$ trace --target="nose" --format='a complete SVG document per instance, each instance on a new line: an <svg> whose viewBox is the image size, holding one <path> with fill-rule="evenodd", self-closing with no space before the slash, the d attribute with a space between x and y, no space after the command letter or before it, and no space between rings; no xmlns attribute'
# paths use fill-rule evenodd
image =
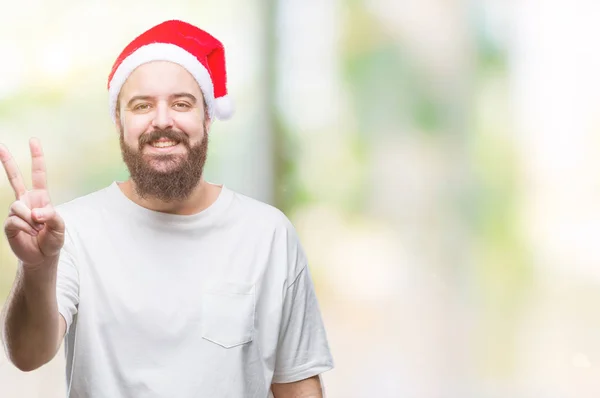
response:
<svg viewBox="0 0 600 398"><path fill-rule="evenodd" d="M168 105L160 101L157 106L152 123L153 127L159 129L165 129L173 127L173 120L170 109Z"/></svg>

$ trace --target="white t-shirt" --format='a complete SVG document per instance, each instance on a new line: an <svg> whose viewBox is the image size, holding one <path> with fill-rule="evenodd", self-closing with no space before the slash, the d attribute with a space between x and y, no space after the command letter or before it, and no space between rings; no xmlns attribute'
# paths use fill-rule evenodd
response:
<svg viewBox="0 0 600 398"><path fill-rule="evenodd" d="M333 362L306 258L294 228L285 215L274 207L235 192L224 186L217 200L206 210L191 216L174 215L151 211L129 200L114 181L110 186L56 207L66 222L66 240L60 258L57 283L58 307L67 324L66 345L68 398L255 398L270 398L270 383L293 382L333 369Z"/></svg>

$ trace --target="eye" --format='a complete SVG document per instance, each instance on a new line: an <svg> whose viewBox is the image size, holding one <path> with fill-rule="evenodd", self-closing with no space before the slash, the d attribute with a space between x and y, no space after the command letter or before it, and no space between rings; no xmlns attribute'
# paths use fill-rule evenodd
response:
<svg viewBox="0 0 600 398"><path fill-rule="evenodd" d="M173 105L176 109L181 110L185 110L191 108L191 105L185 102L177 102Z"/></svg>
<svg viewBox="0 0 600 398"><path fill-rule="evenodd" d="M149 109L150 108L150 104L146 103L141 103L134 106L133 110L136 111L145 111Z"/></svg>

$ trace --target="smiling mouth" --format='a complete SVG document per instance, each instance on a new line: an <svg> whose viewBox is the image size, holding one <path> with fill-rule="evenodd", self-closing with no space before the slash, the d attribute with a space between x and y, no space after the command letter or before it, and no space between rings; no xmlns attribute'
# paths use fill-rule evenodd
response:
<svg viewBox="0 0 600 398"><path fill-rule="evenodd" d="M163 137L149 143L147 144L150 146L156 148L166 148L173 147L179 144L179 141Z"/></svg>

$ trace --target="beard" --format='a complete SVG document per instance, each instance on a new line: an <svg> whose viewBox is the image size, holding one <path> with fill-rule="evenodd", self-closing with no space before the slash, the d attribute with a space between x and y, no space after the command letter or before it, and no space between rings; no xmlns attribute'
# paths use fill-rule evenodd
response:
<svg viewBox="0 0 600 398"><path fill-rule="evenodd" d="M120 144L122 157L128 169L137 194L144 199L154 198L164 202L183 201L189 197L201 179L207 156L208 142L208 135L205 127L203 138L200 143L190 146L188 135L171 129L155 130L140 137L137 150L131 147L125 143L123 130L120 131ZM143 153L144 147L151 142L157 140L162 137L167 138L183 145L187 150L187 154L158 154L148 155Z"/></svg>

